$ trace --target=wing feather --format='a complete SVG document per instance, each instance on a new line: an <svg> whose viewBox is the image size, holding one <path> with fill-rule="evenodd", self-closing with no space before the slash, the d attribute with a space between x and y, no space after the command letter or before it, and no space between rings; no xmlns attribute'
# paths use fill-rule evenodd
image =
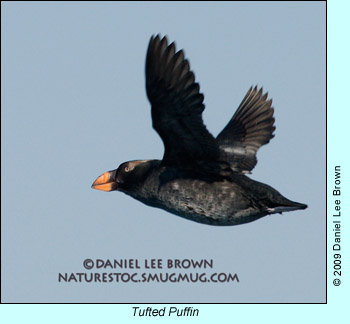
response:
<svg viewBox="0 0 350 324"><path fill-rule="evenodd" d="M263 89L251 88L248 91L237 110L228 124L216 138L220 151L221 159L229 163L233 170L245 173L250 172L255 166L257 162L256 154L258 150L262 145L266 144L274 137L273 133L275 129L274 122L275 120L273 116L274 110L272 107L272 100L267 100L268 94L263 94Z"/></svg>
<svg viewBox="0 0 350 324"><path fill-rule="evenodd" d="M152 106L152 116L153 126L163 140L165 150L162 162L163 165L171 165L179 167L184 167L196 165L200 162L215 161L219 156L219 149L215 139L206 128L203 122L202 113L205 107L203 103L204 97L200 92L199 84L195 82L195 78L188 61L185 57L183 50L176 52L175 43L169 45L166 37L161 38L159 35L150 39L146 60L146 87L147 95Z"/></svg>

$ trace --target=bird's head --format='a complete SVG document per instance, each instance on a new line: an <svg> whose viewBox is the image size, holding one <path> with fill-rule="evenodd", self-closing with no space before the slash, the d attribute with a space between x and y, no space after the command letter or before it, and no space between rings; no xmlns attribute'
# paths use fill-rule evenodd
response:
<svg viewBox="0 0 350 324"><path fill-rule="evenodd" d="M153 165L154 165L153 160L135 160L122 163L116 170L108 171L99 176L93 183L91 187L94 189L105 191L112 191L117 190L121 191L126 190L134 186L139 184L143 181Z"/></svg>

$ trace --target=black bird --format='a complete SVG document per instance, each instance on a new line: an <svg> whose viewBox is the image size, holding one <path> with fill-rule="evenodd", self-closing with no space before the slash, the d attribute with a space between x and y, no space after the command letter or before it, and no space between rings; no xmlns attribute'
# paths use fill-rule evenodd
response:
<svg viewBox="0 0 350 324"><path fill-rule="evenodd" d="M204 109L203 96L182 50L176 52L174 43L168 44L166 36L161 39L159 35L150 39L146 59L146 87L147 95L152 107L151 111L153 126L160 136L166 149L162 160L136 160L122 163L117 169L104 173L92 184L92 188L107 191L118 190L150 206L160 208L187 219L210 225L235 225L250 222L270 214L307 208L307 205L291 201L281 195L278 191L267 185L248 178L245 174L250 172L257 163L256 152L263 145L269 143L275 129L272 104L272 100L267 100L268 95L256 87L250 88L231 120L216 138L210 134L202 120L202 113Z"/></svg>

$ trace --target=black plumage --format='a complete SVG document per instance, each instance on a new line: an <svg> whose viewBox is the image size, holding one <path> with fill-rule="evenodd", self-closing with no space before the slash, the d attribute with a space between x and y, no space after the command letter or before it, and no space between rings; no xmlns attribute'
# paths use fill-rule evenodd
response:
<svg viewBox="0 0 350 324"><path fill-rule="evenodd" d="M194 73L190 70L188 61L184 58L184 54L182 50L175 53L175 47L174 42L168 46L166 36L162 39L158 37L151 38L148 49L146 59L146 91L150 102L152 106L152 116L153 126L163 140L165 148L162 165L179 165L188 167L196 165L198 161L216 161L219 156L219 151L215 139L208 131L203 123L202 113L205 108L203 102L204 96L199 91L199 85L195 81Z"/></svg>
<svg viewBox="0 0 350 324"><path fill-rule="evenodd" d="M108 191L116 190L121 191L150 206L161 208L179 216L198 222L213 225L234 225L250 222L269 214L300 209L305 209L307 205L288 200L270 186L253 180L244 175L252 170L257 162L256 154L259 148L270 141L275 130L272 103L267 94L263 94L263 90L256 87L250 88L231 120L216 138L209 132L203 122L202 113L205 107L203 103L204 97L195 81L195 77L182 50L176 52L174 42L169 45L166 37L160 38L159 35L150 39L146 59L146 92L152 107L151 111L153 126L160 136L164 144L164 155L162 160L136 160L123 163L115 170L104 173L93 183L92 188Z"/></svg>

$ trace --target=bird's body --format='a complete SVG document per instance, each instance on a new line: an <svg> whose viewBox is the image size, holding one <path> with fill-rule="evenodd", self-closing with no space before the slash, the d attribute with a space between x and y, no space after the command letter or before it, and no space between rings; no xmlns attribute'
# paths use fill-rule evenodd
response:
<svg viewBox="0 0 350 324"><path fill-rule="evenodd" d="M160 208L187 219L210 225L235 225L250 222L267 215L300 209L306 209L306 205L288 200L270 186L253 180L245 175L253 169L257 162L256 153L260 146L268 143L273 136L274 124L272 101L256 87L249 90L233 117L220 134L215 138L208 132L202 120L202 113L204 109L203 96L199 91L199 85L194 80L194 74L190 71L188 61L184 59L183 51L175 52L175 44L168 45L166 37L162 39L158 37L151 38L146 60L146 88L148 97L152 105L152 114L153 126L164 142L165 152L162 160L136 160L123 163L115 170L104 173L93 184L93 188L108 191L116 190L121 191L150 206Z"/></svg>
<svg viewBox="0 0 350 324"><path fill-rule="evenodd" d="M231 177L223 178L195 173L191 170L180 170L176 168L162 166L160 160L131 161L138 164L138 167L142 168L144 176L143 181L130 181L128 186L119 190L151 207L156 207L190 220L211 225L235 225L250 222L266 215L286 211L300 209L303 205L286 199L270 186L257 182L242 174L233 173Z"/></svg>

